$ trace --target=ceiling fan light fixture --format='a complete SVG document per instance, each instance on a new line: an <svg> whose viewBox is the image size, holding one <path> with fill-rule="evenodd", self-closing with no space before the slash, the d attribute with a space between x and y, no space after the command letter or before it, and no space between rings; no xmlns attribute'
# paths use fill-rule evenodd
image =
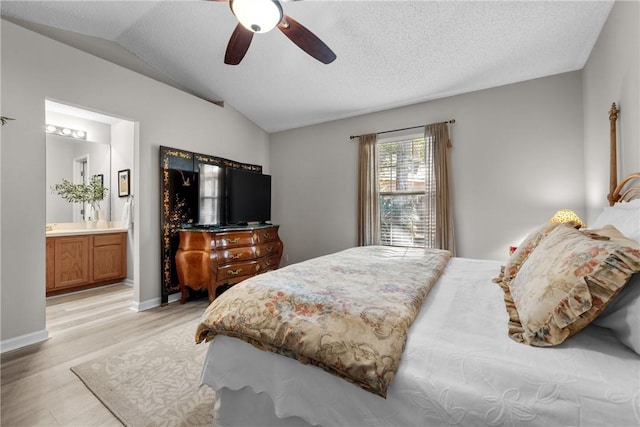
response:
<svg viewBox="0 0 640 427"><path fill-rule="evenodd" d="M264 33L269 31L276 27L283 18L283 13L282 8L278 1L270 0L230 0L230 6L233 13L241 24L250 31L258 33Z"/></svg>

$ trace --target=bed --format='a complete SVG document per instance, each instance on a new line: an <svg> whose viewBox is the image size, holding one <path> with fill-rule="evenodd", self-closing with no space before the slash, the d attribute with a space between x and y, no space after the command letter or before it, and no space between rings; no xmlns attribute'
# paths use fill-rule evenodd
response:
<svg viewBox="0 0 640 427"><path fill-rule="evenodd" d="M411 248L369 247L353 248L256 276L231 288L209 306L196 332L196 341L210 340L200 382L216 390L216 426L298 426L529 425L640 426L640 273L640 200L636 183L640 174L633 174L619 183L611 181L610 204L587 230L578 230L570 224L543 224L526 238L506 263L450 257L440 252ZM245 294L264 294L268 300L243 299ZM411 291L423 275L431 278ZM347 324L333 323L334 318L349 318ZM397 316L398 306L407 306L406 313ZM351 348L350 357L334 357L347 353L343 347ZM344 328L344 342L340 341L340 328Z"/></svg>

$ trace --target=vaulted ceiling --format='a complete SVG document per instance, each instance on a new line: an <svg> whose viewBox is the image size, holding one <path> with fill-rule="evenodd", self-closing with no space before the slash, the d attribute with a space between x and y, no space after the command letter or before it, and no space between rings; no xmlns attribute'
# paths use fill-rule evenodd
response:
<svg viewBox="0 0 640 427"><path fill-rule="evenodd" d="M191 0L145 1L3 1L0 6L3 17L56 39L175 86L208 100L227 103L269 132L299 127L580 69L584 66L613 4L613 0L601 1L315 1L311 0L282 2L283 12L298 21L326 43L338 57L327 66L308 55L277 30L255 35L246 55L239 65L224 65L225 50L237 21L226 2Z"/></svg>

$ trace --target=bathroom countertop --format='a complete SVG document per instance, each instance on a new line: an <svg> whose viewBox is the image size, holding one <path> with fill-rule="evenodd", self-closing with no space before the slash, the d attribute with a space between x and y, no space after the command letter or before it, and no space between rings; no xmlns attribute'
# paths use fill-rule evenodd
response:
<svg viewBox="0 0 640 427"><path fill-rule="evenodd" d="M112 227L110 228L100 228L86 229L88 228L80 229L55 229L50 231L46 231L46 237L72 236L75 235L101 234L112 233L124 232L128 232L128 228L116 227Z"/></svg>

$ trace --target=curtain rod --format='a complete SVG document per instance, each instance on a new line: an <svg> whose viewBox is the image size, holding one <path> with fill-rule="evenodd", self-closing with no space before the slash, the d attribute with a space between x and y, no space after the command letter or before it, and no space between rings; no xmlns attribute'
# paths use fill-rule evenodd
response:
<svg viewBox="0 0 640 427"><path fill-rule="evenodd" d="M378 132L375 134L377 135L394 132L407 130L420 128L424 128L426 126L424 125L418 125L420 126L416 126L398 129L384 131ZM455 119L450 119L452 120L436 123L434 124L444 123L453 124L456 122ZM352 140L359 137L359 135L355 135L350 136L351 141Z"/></svg>

